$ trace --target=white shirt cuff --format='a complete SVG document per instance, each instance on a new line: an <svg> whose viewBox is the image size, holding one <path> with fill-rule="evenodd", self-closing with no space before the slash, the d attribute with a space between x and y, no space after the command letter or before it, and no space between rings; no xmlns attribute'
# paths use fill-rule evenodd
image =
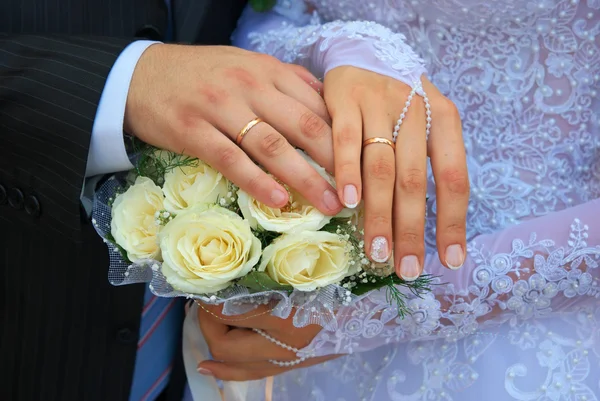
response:
<svg viewBox="0 0 600 401"><path fill-rule="evenodd" d="M91 139L85 175L87 177L133 169L126 151L123 136L123 123L127 97L134 70L140 57L149 46L160 42L141 40L132 43L126 47L118 57L109 74L99 102L92 131Z"/></svg>

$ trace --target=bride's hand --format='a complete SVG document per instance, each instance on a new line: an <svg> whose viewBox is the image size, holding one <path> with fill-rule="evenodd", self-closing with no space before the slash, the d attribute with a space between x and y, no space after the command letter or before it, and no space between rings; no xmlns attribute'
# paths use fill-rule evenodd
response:
<svg viewBox="0 0 600 401"><path fill-rule="evenodd" d="M282 367L268 361L272 360L284 362L294 361L298 359L295 352L276 344L252 329L259 329L270 337L290 346L299 349L306 347L322 328L316 325L312 325L302 328L295 327L292 322L292 318L282 319L270 315L270 310L267 306L263 306L245 315L227 316L221 314L221 307L205 305L200 305L198 309L198 317L203 335L209 347L213 360L202 361L198 366L198 373L213 376L220 380L233 381L255 380L277 375L295 369L315 365L337 357L331 356L311 358L292 366Z"/></svg>
<svg viewBox="0 0 600 401"><path fill-rule="evenodd" d="M387 261L393 250L396 273L406 280L416 279L421 273L424 260L424 235L427 180L427 155L430 156L436 185L437 205L437 246L441 261L446 267L457 269L463 264L465 257L466 231L466 215L469 197L469 186L465 151L463 143L460 117L454 104L440 93L427 79L423 79L422 85L429 99L432 116L430 138L426 141L426 107L422 97L415 94L399 132L395 149L387 143L374 143L363 146L365 140L378 137L392 140L392 133L411 91L409 86L392 78L359 68L343 66L333 69L326 74L324 84L324 97L333 122L335 173L339 197L348 207L359 202L361 193L365 201L365 246L372 260L378 262Z"/></svg>

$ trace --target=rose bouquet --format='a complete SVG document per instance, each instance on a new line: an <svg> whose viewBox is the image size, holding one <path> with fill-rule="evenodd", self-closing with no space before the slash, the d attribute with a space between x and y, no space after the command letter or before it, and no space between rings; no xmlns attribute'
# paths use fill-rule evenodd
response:
<svg viewBox="0 0 600 401"><path fill-rule="evenodd" d="M365 256L361 225L361 208L344 210L336 216L326 216L289 187L289 202L284 208L275 209L262 204L234 185L218 172L200 160L146 147L141 153L135 170L123 176L112 177L102 185L95 198L93 223L111 250L110 281L116 285L148 281L153 292L160 296L182 296L225 305L224 313L241 313L248 310L248 305L273 302L278 315L287 316L293 307L304 310L303 324L329 321L337 307L349 304L355 298L372 290L384 287L401 315L406 312L405 301L409 293L419 295L429 290L432 278L424 276L413 282L406 282L394 275L393 262L382 264L373 263ZM333 178L303 152L297 151L326 179L334 185Z"/></svg>

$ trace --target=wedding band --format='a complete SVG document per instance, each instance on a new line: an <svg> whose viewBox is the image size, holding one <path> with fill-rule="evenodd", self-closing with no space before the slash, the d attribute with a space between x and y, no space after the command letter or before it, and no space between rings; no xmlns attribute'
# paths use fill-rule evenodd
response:
<svg viewBox="0 0 600 401"><path fill-rule="evenodd" d="M236 141L237 145L240 145L245 135L256 125L263 121L260 117L256 117L244 126L237 136Z"/></svg>
<svg viewBox="0 0 600 401"><path fill-rule="evenodd" d="M386 138L380 137L373 137L375 138L370 138L364 141L362 145L363 148L371 144L376 143L380 143L389 145L395 152L395 144L390 140Z"/></svg>

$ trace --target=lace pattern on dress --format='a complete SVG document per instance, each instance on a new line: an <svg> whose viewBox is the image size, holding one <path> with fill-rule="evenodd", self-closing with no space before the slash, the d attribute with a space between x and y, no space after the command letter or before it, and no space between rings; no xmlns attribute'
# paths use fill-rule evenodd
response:
<svg viewBox="0 0 600 401"><path fill-rule="evenodd" d="M528 320L544 318L556 313L572 312L598 302L600 298L599 273L591 275L592 270L598 269L600 258L600 245L587 246L588 227L576 218L572 224L567 246L557 246L552 239L538 240L535 232L531 234L527 242L520 239L513 239L511 252L491 253L475 241L469 242L467 250L474 267L467 283L445 283L421 298L414 298L408 302L411 314L402 319L387 301L385 294L380 291L372 292L352 305L338 311L338 329L334 334L328 329L322 331L310 346L301 351L301 355L307 354L318 355L361 352L373 348L375 343L381 344L419 340L430 340L441 339L453 341L506 323L513 326Z"/></svg>
<svg viewBox="0 0 600 401"><path fill-rule="evenodd" d="M402 322L387 307L384 294L374 293L339 312L339 331L323 330L308 349L321 354L355 352L318 366L286 373L275 380L275 390L281 400L377 400L420 401L481 400L481 392L494 401L513 399L528 401L590 401L599 399L600 335L600 304L598 296L598 231L594 219L600 209L598 203L558 223L555 216L600 197L600 0L307 0L324 23L362 20L376 22L404 36L406 43L426 62L429 79L456 105L461 115L472 193L467 221L470 265L463 268L470 276L447 281L465 283L440 286L432 296L410 301L414 313ZM428 245L427 272L436 274L436 199L433 179L430 173L426 241ZM293 54L296 46L303 48L304 42L278 42L278 29L269 33L283 54ZM553 215L539 227L528 228L528 221ZM304 0L283 0L278 3L298 6ZM484 242L491 236L505 243L496 245ZM594 232L575 219L587 220Z"/></svg>

